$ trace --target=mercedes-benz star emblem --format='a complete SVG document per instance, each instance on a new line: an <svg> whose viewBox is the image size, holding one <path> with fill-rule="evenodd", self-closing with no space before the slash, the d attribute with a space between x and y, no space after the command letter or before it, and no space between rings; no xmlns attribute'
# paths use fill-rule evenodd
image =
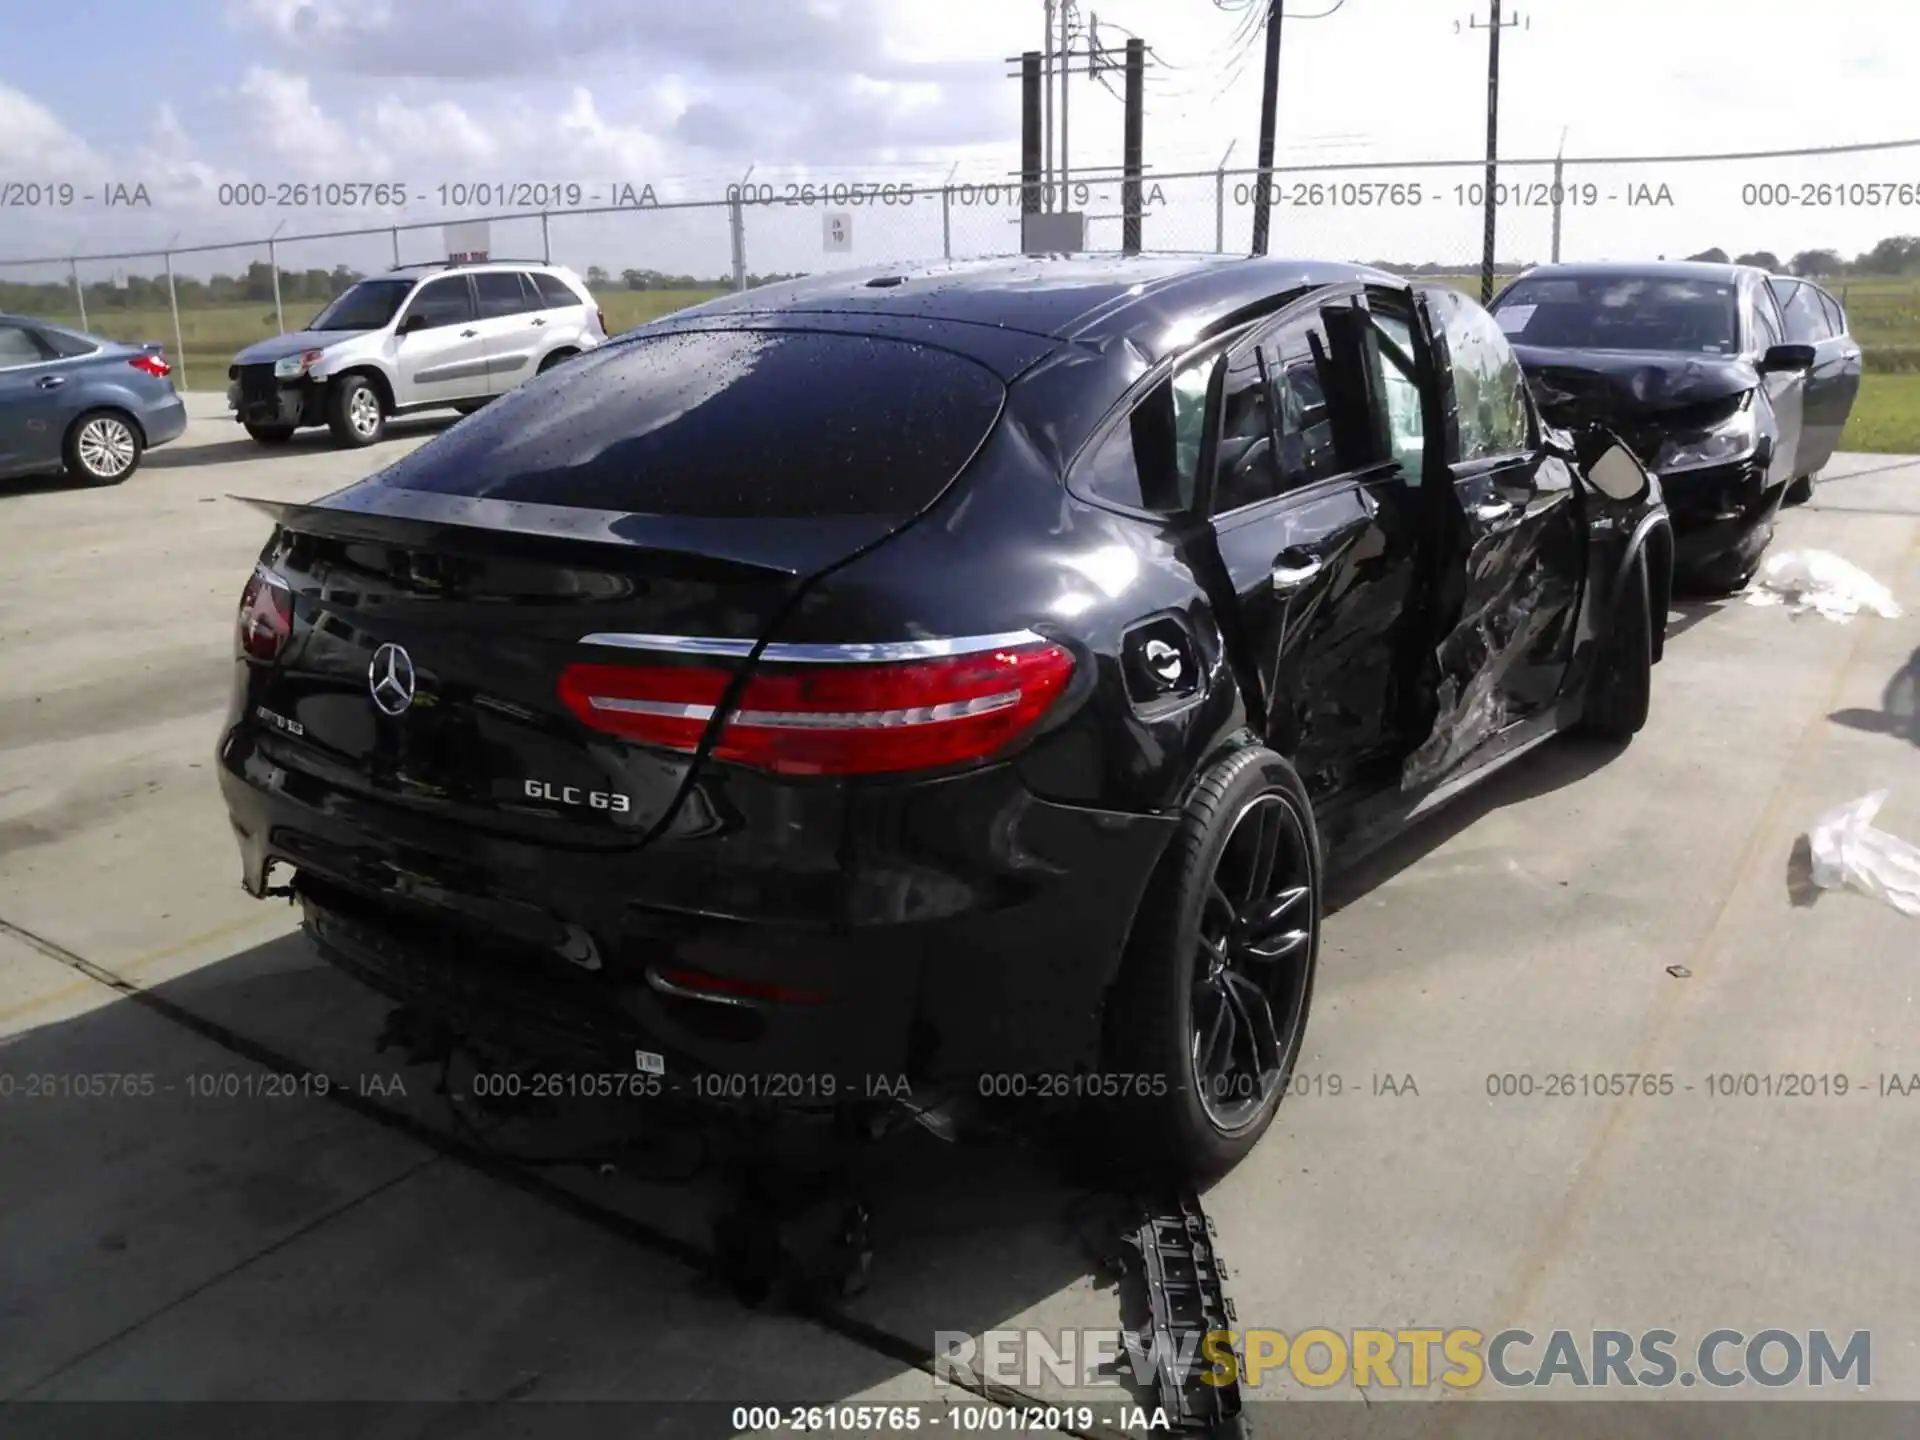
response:
<svg viewBox="0 0 1920 1440"><path fill-rule="evenodd" d="M415 698L416 679L414 666L407 651L399 645L388 643L380 646L373 655L368 672L369 687L373 701L378 709L389 716L399 716L411 706Z"/></svg>

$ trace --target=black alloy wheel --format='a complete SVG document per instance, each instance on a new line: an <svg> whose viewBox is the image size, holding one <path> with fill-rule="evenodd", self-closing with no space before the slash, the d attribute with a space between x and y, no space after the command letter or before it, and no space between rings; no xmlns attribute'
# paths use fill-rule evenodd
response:
<svg viewBox="0 0 1920 1440"><path fill-rule="evenodd" d="M1304 1026L1308 981L1307 956L1312 945L1315 908L1308 838L1297 814L1280 794L1266 792L1243 806L1217 859L1202 903L1190 1014L1190 1056L1197 1099L1211 1124L1224 1135L1234 1135L1256 1122L1269 1107L1284 1079Z"/></svg>
<svg viewBox="0 0 1920 1440"><path fill-rule="evenodd" d="M1310 800L1296 772L1282 755L1251 745L1219 761L1195 782L1161 864L1141 901L1124 959L1106 1007L1104 1068L1121 1099L1098 1103L1105 1163L1157 1181L1206 1179L1229 1170L1258 1142L1287 1091L1310 1013L1321 913L1320 859Z"/></svg>

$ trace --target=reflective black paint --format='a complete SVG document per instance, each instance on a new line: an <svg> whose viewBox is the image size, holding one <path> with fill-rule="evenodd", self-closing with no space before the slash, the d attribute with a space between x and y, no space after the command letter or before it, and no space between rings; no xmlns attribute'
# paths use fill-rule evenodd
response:
<svg viewBox="0 0 1920 1440"><path fill-rule="evenodd" d="M1755 317L1755 307L1766 302L1767 275L1751 267L1673 261L1667 264L1572 264L1535 267L1515 281L1557 277L1677 276L1735 285L1740 305L1740 355L1720 355L1515 345L1515 353L1528 373L1544 416L1565 425L1606 424L1622 435L1646 465L1658 467L1665 443L1708 430L1744 401L1756 408L1759 445L1752 457L1734 464L1659 471L1673 515L1679 570L1692 575L1737 575L1755 562L1767 543L1787 485L1825 457L1800 457L1809 382L1801 372L1764 369L1761 359L1770 346ZM1499 314L1504 293L1491 307Z"/></svg>
<svg viewBox="0 0 1920 1440"><path fill-rule="evenodd" d="M1295 757L1314 790L1334 863L1387 835L1429 796L1513 745L1520 725L1551 728L1575 717L1628 549L1665 525L1657 494L1622 503L1597 494L1546 440L1498 464L1461 464L1433 437L1421 476L1389 470L1329 480L1227 517L1131 514L1083 499L1070 473L1165 359L1230 326L1360 290L1413 312L1404 282L1359 268L1302 262L1028 261L932 268L884 289L841 275L726 299L642 332L737 326L882 334L963 354L1007 383L1004 408L966 467L915 516L662 516L445 493L565 389L564 377L535 380L386 472L312 506L279 508L265 556L295 591L295 637L278 665L239 659L219 767L251 891L261 894L271 862L295 866L315 905L389 939L439 976L509 974L515 1013L538 1011L589 1045L648 1043L686 1066L950 1075L989 1069L1067 1069L1096 1060L1102 1000L1185 794L1211 758L1257 740ZM903 780L801 781L586 733L555 698L563 664L631 658L580 643L590 632L631 631L814 645L1024 631L1064 644L1079 662L1066 694L1016 755L960 773ZM662 965L809 992L821 1003L732 1008L672 998L645 982ZM589 384L607 402L577 409L567 453L595 455L622 442L618 380L641 339L597 351ZM1146 623L1179 640L1193 673L1178 693L1145 697L1129 680L1130 638ZM427 703L395 719L373 710L365 678L373 650L392 641L410 649ZM331 953L382 989L418 998L417 973L340 932ZM632 796L623 815L557 806L527 796L526 779ZM1468 733L1447 707L1477 684L1499 698L1499 723ZM1277 596L1273 567L1296 548L1325 560L1310 586ZM911 427L921 418L872 380L873 424ZM1434 417L1454 404L1443 370L1426 371ZM1417 775L1405 763L1436 737L1447 754ZM302 724L297 737L255 719L260 706ZM1506 507L1498 522L1472 516L1486 500ZM601 966L581 969L584 936Z"/></svg>

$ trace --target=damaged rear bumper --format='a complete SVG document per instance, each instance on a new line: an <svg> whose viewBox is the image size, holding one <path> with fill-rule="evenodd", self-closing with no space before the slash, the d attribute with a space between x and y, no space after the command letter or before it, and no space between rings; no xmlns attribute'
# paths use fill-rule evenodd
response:
<svg viewBox="0 0 1920 1440"><path fill-rule="evenodd" d="M743 880L717 871L726 836L663 837L647 847L561 853L410 812L403 807L286 777L244 729L230 732L220 751L220 775L250 894L265 895L273 867L291 867L308 934L324 959L361 982L462 1032L562 1065L633 1071L638 1051L664 1057L668 1074L726 1076L732 1093L806 1102L863 1097L876 1087L996 1073L1067 1073L1097 1061L1101 1000L1117 969L1137 900L1173 828L1172 818L1088 810L1035 799L1008 767L850 799L832 886L841 903L814 916L719 914L718 896L741 894ZM751 876L756 885L817 885L821 876ZM954 826L960 808L992 815L995 825Z"/></svg>

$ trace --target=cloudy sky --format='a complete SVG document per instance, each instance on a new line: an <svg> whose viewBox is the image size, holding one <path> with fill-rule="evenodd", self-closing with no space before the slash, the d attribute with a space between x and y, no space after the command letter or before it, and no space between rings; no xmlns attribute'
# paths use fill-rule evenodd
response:
<svg viewBox="0 0 1920 1440"><path fill-rule="evenodd" d="M649 185L662 201L713 198L746 173L781 199L803 184L1003 183L1017 164L1018 87L1004 58L1042 43L1043 0L165 0L10 5L0 90L0 259L424 222L483 211L442 205L440 187L559 183L601 202ZM1920 12L1888 0L1518 0L1523 27L1503 38L1502 153L1586 155L1646 155L1833 145L1920 137L1911 88ZM1484 148L1485 32L1467 27L1482 0L1294 0L1283 33L1281 164L1326 165L1472 158ZM1567 257L1833 246L1851 254L1886 234L1920 232L1920 206L1750 205L1752 184L1835 184L1920 183L1920 148L1809 160L1569 169L1582 190L1565 217ZM1232 143L1235 166L1253 161L1260 64L1238 0L1078 0L1076 27L1116 47L1132 32L1153 46L1145 134L1150 171L1212 170ZM1276 213L1274 249L1362 258L1472 260L1480 249L1475 169L1321 172L1298 180L1419 184L1422 198L1355 209L1351 187ZM852 252L823 256L823 206L786 205L748 213L748 266L759 271L1011 248L1007 211L976 191L943 219L938 199L850 208ZM719 209L589 218L495 225L493 251L587 264L723 273L730 263L727 218ZM1215 183L1210 177L1162 182L1146 225L1149 246L1200 249L1215 245ZM221 206L222 185L404 183L406 207ZM1072 80L1069 130L1075 170L1119 163L1122 107L1105 85L1081 73ZM390 263L392 237L282 242L282 265ZM1519 206L1501 221L1502 257L1544 259L1548 210ZM19 203L48 182L98 197L144 184L150 207ZM1094 246L1118 242L1115 186L1084 195ZM1229 181L1227 248L1246 247L1248 206ZM400 236L405 259L429 258L444 247L438 227ZM253 252L233 250L181 262L184 269L235 269ZM1512 169L1504 178L1544 183L1548 171Z"/></svg>

